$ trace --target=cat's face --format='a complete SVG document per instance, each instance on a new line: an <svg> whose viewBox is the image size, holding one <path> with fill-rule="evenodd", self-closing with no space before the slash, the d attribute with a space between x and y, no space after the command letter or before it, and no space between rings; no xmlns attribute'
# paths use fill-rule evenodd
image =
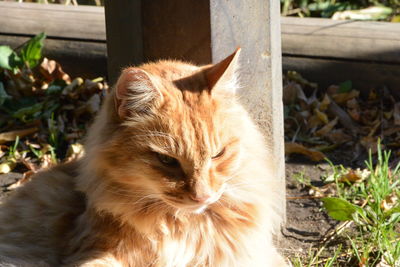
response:
<svg viewBox="0 0 400 267"><path fill-rule="evenodd" d="M200 68L175 62L162 62L155 66L149 64L140 69L130 68L124 70L117 84L115 96L115 107L122 125L112 140L113 147L108 154L108 162L112 161L118 174L114 175L116 182L124 187L124 191L141 196L141 202L162 202L175 208L201 212L209 205L220 200L229 182L235 175L236 170L240 165L240 115L242 111L235 106L232 88L223 88L231 85L226 79L231 80L232 64L236 64L233 55L222 64Z"/></svg>

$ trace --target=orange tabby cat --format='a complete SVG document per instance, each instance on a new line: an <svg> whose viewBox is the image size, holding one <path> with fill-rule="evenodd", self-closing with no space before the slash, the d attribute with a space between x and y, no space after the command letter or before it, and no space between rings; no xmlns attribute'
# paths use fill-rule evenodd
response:
<svg viewBox="0 0 400 267"><path fill-rule="evenodd" d="M2 206L0 214L0 266L103 266L162 267L216 267L287 266L272 245L272 233L280 223L277 208L279 201L273 174L273 160L259 132L235 97L236 75L238 51L218 64L200 67L177 61L161 61L128 68L123 71L114 89L106 99L102 109L89 133L86 144L86 154L83 159L40 173L18 191Z"/></svg>

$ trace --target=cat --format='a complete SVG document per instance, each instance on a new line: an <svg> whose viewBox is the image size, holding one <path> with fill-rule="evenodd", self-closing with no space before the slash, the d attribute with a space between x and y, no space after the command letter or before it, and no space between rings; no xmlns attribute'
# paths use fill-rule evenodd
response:
<svg viewBox="0 0 400 267"><path fill-rule="evenodd" d="M165 60L124 69L113 89L105 99L99 114L89 131L85 144L85 154L82 159L38 173L30 182L18 189L2 206L0 212L0 266L69 266L194 267L231 267L288 266L273 246L272 235L282 222L279 213L280 197L274 177L274 160L260 132L236 98L239 50L218 63L199 67L185 62Z"/></svg>

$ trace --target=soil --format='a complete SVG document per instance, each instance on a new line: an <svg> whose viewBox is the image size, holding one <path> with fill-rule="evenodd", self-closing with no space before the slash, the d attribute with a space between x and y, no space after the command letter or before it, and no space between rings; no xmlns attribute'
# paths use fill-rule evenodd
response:
<svg viewBox="0 0 400 267"><path fill-rule="evenodd" d="M322 205L321 201L318 199L309 198L309 194L308 189L302 186L293 178L296 174L301 173L306 177L310 179L313 184L317 184L321 183L320 177L324 174L329 167L327 163L319 164L307 164L296 162L286 162L286 190L287 200L286 223L282 231L282 237L279 243L279 247L282 254L290 258L296 256L304 256L308 255L309 249L317 246L321 243L325 236L337 226L338 222L332 219L321 209Z"/></svg>

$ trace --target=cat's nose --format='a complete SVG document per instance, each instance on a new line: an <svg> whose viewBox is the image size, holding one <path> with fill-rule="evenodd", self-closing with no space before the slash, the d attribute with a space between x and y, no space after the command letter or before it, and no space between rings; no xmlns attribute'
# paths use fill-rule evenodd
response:
<svg viewBox="0 0 400 267"><path fill-rule="evenodd" d="M210 201L211 199L211 195L207 194L189 194L190 199L198 203L206 203Z"/></svg>

